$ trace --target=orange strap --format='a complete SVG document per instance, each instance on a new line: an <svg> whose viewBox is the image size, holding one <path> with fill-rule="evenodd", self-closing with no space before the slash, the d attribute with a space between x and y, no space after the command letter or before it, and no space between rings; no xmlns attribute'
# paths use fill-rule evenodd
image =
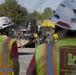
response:
<svg viewBox="0 0 76 75"><path fill-rule="evenodd" d="M43 50L42 54L43 60L42 58L43 62L43 65L44 69L43 67L44 71L44 75L46 75L46 62L45 58L46 50L46 44L43 45L43 49L42 52Z"/></svg>
<svg viewBox="0 0 76 75"><path fill-rule="evenodd" d="M56 60L56 44L55 42L53 49L53 61L54 65L53 63L54 69L54 75L57 75L57 67L56 63L57 65Z"/></svg>

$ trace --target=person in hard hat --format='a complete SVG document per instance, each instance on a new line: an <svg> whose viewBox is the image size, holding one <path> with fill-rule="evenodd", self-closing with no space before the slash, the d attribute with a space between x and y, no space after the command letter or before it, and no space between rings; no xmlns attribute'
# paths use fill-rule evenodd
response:
<svg viewBox="0 0 76 75"><path fill-rule="evenodd" d="M59 41L48 44L42 44L37 47L33 57L27 69L26 75L76 75L76 1L74 0L64 0L66 1L62 1L55 12L54 14L53 12L51 19L52 17L52 19L55 23L56 24L56 28L58 35L58 40Z"/></svg>
<svg viewBox="0 0 76 75"><path fill-rule="evenodd" d="M2 17L0 17L0 75L19 75L19 67L20 69L18 58L18 50L16 40L8 36L10 36L10 26L14 25L14 24L8 17L4 16Z"/></svg>

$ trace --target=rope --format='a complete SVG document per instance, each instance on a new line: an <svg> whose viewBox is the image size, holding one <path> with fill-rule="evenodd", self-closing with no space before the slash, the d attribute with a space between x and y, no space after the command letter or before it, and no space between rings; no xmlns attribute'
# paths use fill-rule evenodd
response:
<svg viewBox="0 0 76 75"><path fill-rule="evenodd" d="M22 1L22 5L24 8L23 0Z"/></svg>
<svg viewBox="0 0 76 75"><path fill-rule="evenodd" d="M31 1L32 0L29 0L29 3L28 10L29 12Z"/></svg>
<svg viewBox="0 0 76 75"><path fill-rule="evenodd" d="M39 0L40 8L41 13L42 12L41 1L42 0Z"/></svg>

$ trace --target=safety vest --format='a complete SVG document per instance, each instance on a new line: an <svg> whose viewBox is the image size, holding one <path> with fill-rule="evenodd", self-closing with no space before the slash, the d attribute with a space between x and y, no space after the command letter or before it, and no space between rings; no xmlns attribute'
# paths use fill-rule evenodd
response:
<svg viewBox="0 0 76 75"><path fill-rule="evenodd" d="M12 69L12 65L13 63L10 57L11 47L12 49L12 44L15 40L10 38L5 35L1 35L0 38L0 75L12 75L13 70Z"/></svg>
<svg viewBox="0 0 76 75"><path fill-rule="evenodd" d="M71 39L70 40L69 38L60 40L56 43L52 43L45 45L47 44L43 44L39 46L38 47L36 51L35 57L36 59L36 72L37 74L35 75L76 75L76 39L75 38L71 38Z"/></svg>

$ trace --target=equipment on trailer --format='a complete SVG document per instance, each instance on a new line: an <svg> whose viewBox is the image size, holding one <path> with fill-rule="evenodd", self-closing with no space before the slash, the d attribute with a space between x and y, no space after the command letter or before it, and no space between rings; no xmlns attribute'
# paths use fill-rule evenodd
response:
<svg viewBox="0 0 76 75"><path fill-rule="evenodd" d="M36 47L41 44L44 43L50 43L55 41L56 42L58 38L57 39L58 35L56 33L54 36L54 33L55 29L54 31L55 26L54 22L53 22L49 20L45 20L42 24L42 26L41 26L38 34L38 38L35 39L35 47ZM57 36L57 37L56 38L56 36Z"/></svg>

